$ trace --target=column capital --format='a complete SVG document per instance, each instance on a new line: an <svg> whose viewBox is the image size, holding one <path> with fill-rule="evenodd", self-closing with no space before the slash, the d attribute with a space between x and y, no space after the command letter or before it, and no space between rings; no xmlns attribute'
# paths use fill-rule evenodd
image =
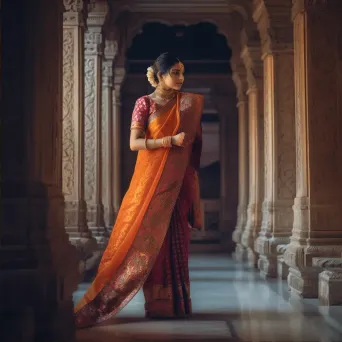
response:
<svg viewBox="0 0 342 342"><path fill-rule="evenodd" d="M249 90L259 87L259 83L263 81L263 63L261 59L261 50L259 46L244 46L242 50L241 57L244 63L246 69L247 81Z"/></svg>
<svg viewBox="0 0 342 342"><path fill-rule="evenodd" d="M292 11L292 19L294 19L298 14L302 12L306 12L312 10L333 9L338 9L340 12L342 9L342 1L338 0L293 0Z"/></svg>
<svg viewBox="0 0 342 342"><path fill-rule="evenodd" d="M121 87L125 78L126 74L126 72L125 68L120 66L121 67L115 67L114 70L114 85L115 91L119 97L119 95L121 90Z"/></svg>
<svg viewBox="0 0 342 342"><path fill-rule="evenodd" d="M63 0L64 7L65 11L69 12L80 12L84 10L86 6L87 2L88 1L82 0Z"/></svg>
<svg viewBox="0 0 342 342"><path fill-rule="evenodd" d="M84 43L85 50L85 54L88 55L97 55L102 54L103 50L102 37L101 28L95 27L97 28L88 28L88 29L85 33L85 45Z"/></svg>
<svg viewBox="0 0 342 342"><path fill-rule="evenodd" d="M118 51L118 42L115 40L110 40L106 39L105 42L104 52L104 56L106 60L111 60L113 61L117 55Z"/></svg>
<svg viewBox="0 0 342 342"><path fill-rule="evenodd" d="M262 52L263 56L276 52L283 51L293 50L293 26L291 16L291 11L292 9L291 2L282 0L253 0L253 20L257 25L260 36Z"/></svg>
<svg viewBox="0 0 342 342"><path fill-rule="evenodd" d="M75 26L85 26L85 24L87 13L87 1L83 0L63 0L64 9L63 18L63 23L64 25Z"/></svg>
<svg viewBox="0 0 342 342"><path fill-rule="evenodd" d="M247 84L247 75L245 67L241 64L236 65L235 63L232 63L232 71L233 69L232 79L236 87L237 93L237 98L238 104L247 100L246 98Z"/></svg>
<svg viewBox="0 0 342 342"><path fill-rule="evenodd" d="M102 28L106 20L107 14L108 16L109 8L107 2L93 2L92 3L88 5L88 13L87 24L89 28L94 27L98 27Z"/></svg>
<svg viewBox="0 0 342 342"><path fill-rule="evenodd" d="M103 87L108 87L112 88L113 86L113 65L116 55L117 55L118 47L117 41L111 40L107 40L105 41L104 54L104 59L102 63L102 83Z"/></svg>

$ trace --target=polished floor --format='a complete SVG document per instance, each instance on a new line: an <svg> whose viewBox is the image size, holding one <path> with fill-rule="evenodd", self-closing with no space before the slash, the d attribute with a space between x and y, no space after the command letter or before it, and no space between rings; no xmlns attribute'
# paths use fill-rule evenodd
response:
<svg viewBox="0 0 342 342"><path fill-rule="evenodd" d="M259 276L258 271L250 270L246 265L237 263L226 256L214 254L201 255L195 253L190 259L192 300L193 304L193 315L190 319L182 320L148 320L144 318L144 301L142 293L138 294L118 316L98 327L77 331L77 342L116 342L191 341L217 341L290 342L294 341L317 342L342 342L342 307L333 307L329 309L319 306L317 300L307 300L291 299L285 281L273 280L264 281ZM75 301L80 297L88 285L82 283L74 296Z"/></svg>

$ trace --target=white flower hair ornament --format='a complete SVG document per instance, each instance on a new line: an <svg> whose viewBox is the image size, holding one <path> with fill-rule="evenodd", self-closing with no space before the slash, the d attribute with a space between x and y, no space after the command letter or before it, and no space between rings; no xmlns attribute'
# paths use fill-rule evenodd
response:
<svg viewBox="0 0 342 342"><path fill-rule="evenodd" d="M147 68L147 73L146 75L148 80L152 87L156 88L158 84L155 79L154 75L154 71L152 67L151 66Z"/></svg>

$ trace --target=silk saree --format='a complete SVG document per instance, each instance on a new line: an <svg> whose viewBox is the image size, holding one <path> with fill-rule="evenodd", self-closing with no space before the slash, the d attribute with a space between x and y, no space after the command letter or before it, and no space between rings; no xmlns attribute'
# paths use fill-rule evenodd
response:
<svg viewBox="0 0 342 342"><path fill-rule="evenodd" d="M147 317L183 317L191 314L190 286L188 264L188 255L190 236L190 227L201 229L201 220L199 186L197 172L199 166L201 150L201 127L200 122L203 106L203 96L189 93L177 93L176 98L170 101L164 106L160 107L147 96L138 99L133 112L132 127L144 129L148 139L156 139L182 132L186 132L191 142L187 147L175 147L139 151L133 176L128 190L123 200L107 247L102 257L95 279L83 297L75 306L75 319L77 328L84 328L103 322L118 313L134 296L142 287L145 298L145 311Z"/></svg>

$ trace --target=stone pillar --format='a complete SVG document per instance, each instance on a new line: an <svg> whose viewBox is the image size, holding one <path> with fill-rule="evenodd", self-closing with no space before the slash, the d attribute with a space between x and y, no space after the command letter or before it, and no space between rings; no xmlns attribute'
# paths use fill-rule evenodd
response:
<svg viewBox="0 0 342 342"><path fill-rule="evenodd" d="M238 162L239 172L238 181L239 201L237 213L237 222L233 236L233 240L236 244L235 257L238 261L247 261L247 249L241 244L241 240L247 221L248 189L249 191L248 164L248 104L246 96L247 87L246 82L246 72L243 65L237 66L232 63L233 73L233 78L237 91L238 124Z"/></svg>
<svg viewBox="0 0 342 342"><path fill-rule="evenodd" d="M294 203L294 218L293 231L290 244L285 253L285 260L289 267L288 283L292 293L307 297L318 297L318 273L320 269L315 268L311 261L315 257L340 257L342 249L342 190L342 137L341 133L342 119L342 107L340 99L342 91L341 54L341 45L342 27L340 19L342 15L342 5L341 1L293 1L294 39L295 99L296 151L296 197Z"/></svg>
<svg viewBox="0 0 342 342"><path fill-rule="evenodd" d="M263 66L260 59L261 53L259 46L251 47L246 46L242 51L242 56L247 72L248 91L247 92L248 99L249 125L249 200L247 214L247 222L242 237L242 245L247 248L249 265L253 267L257 266L258 256L254 248L254 243L260 230L262 218L261 208L262 204L264 189L264 172L263 167L264 163L263 152L263 83Z"/></svg>
<svg viewBox="0 0 342 342"><path fill-rule="evenodd" d="M291 19L291 2L279 3L280 7L272 6L266 8L264 1L260 0L253 16L257 24L261 37L264 68L264 136L265 170L265 192L263 206L263 219L260 234L255 243L255 249L259 255L258 265L263 277L277 277L278 250L277 245L289 244L293 222L293 214L292 207L295 194L296 181L295 166L295 123L294 84L293 26Z"/></svg>
<svg viewBox="0 0 342 342"><path fill-rule="evenodd" d="M102 199L102 174L101 151L102 144L101 129L101 123L102 117L101 113L102 105L102 58L103 52L102 27L104 23L106 13L95 11L89 12L87 23L88 28L85 34L85 176L85 199L87 203L87 213L88 225L94 236L103 248L107 241L107 233L105 229L104 214Z"/></svg>
<svg viewBox="0 0 342 342"><path fill-rule="evenodd" d="M220 175L221 179L220 184L221 191L220 196L220 238L222 250L229 253L233 251L233 247L232 234L236 223L237 189L237 150L237 135L238 115L236 105L236 94L226 94L228 95L215 96L215 100L220 116Z"/></svg>
<svg viewBox="0 0 342 342"><path fill-rule="evenodd" d="M64 227L64 200L62 190L62 87L63 13L62 2L58 0L45 1L39 0L26 1L20 0L1 2L1 62L2 66L1 83L5 85L1 90L0 102L1 112L1 145L7 147L2 149L1 164L1 182L0 277L1 299L0 312L2 341L37 341L66 342L74 340L73 310L72 293L77 287L78 277L76 250L69 242Z"/></svg>
<svg viewBox="0 0 342 342"><path fill-rule="evenodd" d="M125 67L117 65L114 70L114 78L113 101L113 160L112 164L113 176L113 195L114 213L116 217L120 208L122 197L121 171L122 167L121 158L121 98L121 87L123 83L125 76Z"/></svg>
<svg viewBox="0 0 342 342"><path fill-rule="evenodd" d="M116 41L106 40L105 44L104 57L102 68L102 146L102 196L104 208L104 217L106 229L111 230L114 224L115 218L113 195L114 184L113 183L113 170L112 166L114 153L113 148L113 142L114 138L113 129L113 98L112 94L113 88L113 65L117 50L117 45Z"/></svg>
<svg viewBox="0 0 342 342"><path fill-rule="evenodd" d="M91 233L88 228L86 218L86 203L84 197L84 29L85 23L86 3L82 1L70 1L64 0L64 4L65 10L63 24L63 172L62 176L63 182L63 190L65 198L65 225L71 241L75 244L79 244L80 242L87 243L91 240Z"/></svg>

